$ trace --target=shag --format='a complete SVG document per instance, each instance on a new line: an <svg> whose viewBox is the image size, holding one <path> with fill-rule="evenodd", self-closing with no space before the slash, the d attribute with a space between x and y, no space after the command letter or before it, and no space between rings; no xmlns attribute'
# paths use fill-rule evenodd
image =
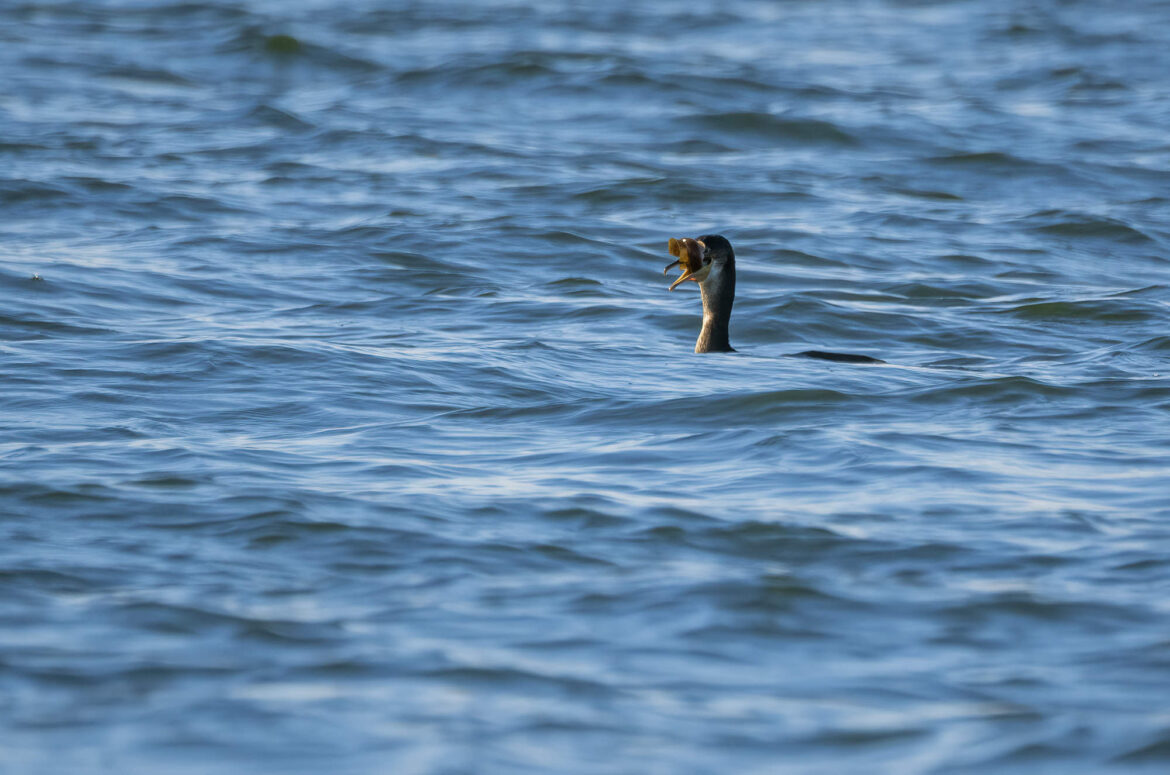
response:
<svg viewBox="0 0 1170 775"><path fill-rule="evenodd" d="M698 353L719 352L735 352L729 341L729 324L735 293L736 278L734 249L724 236L708 234L694 239L671 240L669 246L671 254L680 257L664 269L664 274L677 265L681 265L683 273L667 290L672 290L684 281L693 281L700 286L703 309L703 324L694 351ZM868 356L809 350L792 355L837 362L873 364L885 362Z"/></svg>

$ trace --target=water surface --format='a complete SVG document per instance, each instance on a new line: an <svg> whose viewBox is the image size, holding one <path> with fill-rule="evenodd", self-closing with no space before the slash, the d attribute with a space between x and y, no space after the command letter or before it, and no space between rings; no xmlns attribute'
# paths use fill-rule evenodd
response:
<svg viewBox="0 0 1170 775"><path fill-rule="evenodd" d="M0 770L16 773L481 773L1039 773L1164 772L1170 762L1170 260L1170 5L1164 2L693 2L597 3L15 2L0 6ZM693 356L700 307L694 286L666 293L667 238L721 232L736 246L740 278L729 355ZM865 367L784 357L804 349L865 353L889 364Z"/></svg>

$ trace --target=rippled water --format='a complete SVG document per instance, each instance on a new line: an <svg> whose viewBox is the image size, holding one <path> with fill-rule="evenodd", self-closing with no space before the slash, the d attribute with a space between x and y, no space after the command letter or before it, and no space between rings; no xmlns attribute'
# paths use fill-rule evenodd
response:
<svg viewBox="0 0 1170 775"><path fill-rule="evenodd" d="M244 772L967 773L1165 772L1170 763L1170 89L1170 4L1163 2L660 2L632 3L24 2L0 3L0 768L11 773ZM666 294L667 238L722 232L736 245L740 278L729 355L693 355L700 308L694 285ZM861 366L784 357L807 348L872 355L889 365Z"/></svg>

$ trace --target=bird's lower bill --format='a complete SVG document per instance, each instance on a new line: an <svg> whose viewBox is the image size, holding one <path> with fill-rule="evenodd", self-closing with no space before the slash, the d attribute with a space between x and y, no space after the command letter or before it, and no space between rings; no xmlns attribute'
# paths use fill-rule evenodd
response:
<svg viewBox="0 0 1170 775"><path fill-rule="evenodd" d="M684 267L682 275L678 278L669 286L668 290L672 291L679 285L685 281L690 280L699 283L703 282L710 273L712 264L708 263L696 271L692 272L689 268ZM677 261L667 267L667 271L680 263Z"/></svg>

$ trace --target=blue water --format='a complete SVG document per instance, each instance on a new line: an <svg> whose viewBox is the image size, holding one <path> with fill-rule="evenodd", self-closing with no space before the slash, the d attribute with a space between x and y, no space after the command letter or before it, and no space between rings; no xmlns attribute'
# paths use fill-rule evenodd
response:
<svg viewBox="0 0 1170 775"><path fill-rule="evenodd" d="M1022 1L423 3L11 0L0 4L0 771L7 773L1163 773L1170 758L1170 2ZM740 274L729 354L693 355L701 314L695 285L666 293L667 239L718 232L734 243ZM875 356L888 365L862 366L785 357L809 348Z"/></svg>

